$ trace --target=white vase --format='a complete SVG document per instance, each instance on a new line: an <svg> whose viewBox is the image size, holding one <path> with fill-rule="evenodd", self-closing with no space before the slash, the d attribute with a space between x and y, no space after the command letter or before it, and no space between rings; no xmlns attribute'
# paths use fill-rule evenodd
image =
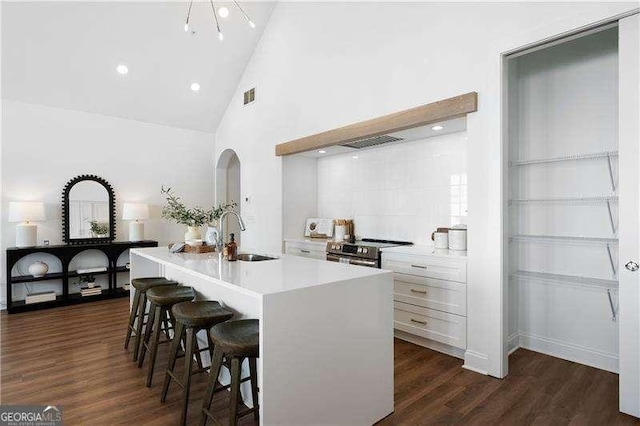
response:
<svg viewBox="0 0 640 426"><path fill-rule="evenodd" d="M37 261L30 265L28 269L30 274L34 277L41 277L45 275L48 271L49 269L47 264L41 261Z"/></svg>
<svg viewBox="0 0 640 426"><path fill-rule="evenodd" d="M200 227L190 226L188 226L188 230L185 234L184 239L185 237L185 241L196 240L201 240L202 238L201 236Z"/></svg>

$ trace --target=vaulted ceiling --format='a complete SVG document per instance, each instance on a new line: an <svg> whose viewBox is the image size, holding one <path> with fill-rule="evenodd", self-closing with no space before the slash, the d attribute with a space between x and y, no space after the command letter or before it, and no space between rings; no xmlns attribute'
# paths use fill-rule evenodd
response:
<svg viewBox="0 0 640 426"><path fill-rule="evenodd" d="M188 3L174 2L45 2L3 2L2 9L2 94L4 99L88 112L189 129L211 132L215 130L235 90L242 73L267 23L275 3L247 2L241 4L257 26L253 30L232 3L215 3L217 7L227 6L230 12L228 17L219 21L225 41L218 40L210 3L194 2L191 14L191 27L196 33L183 31ZM127 65L129 73L121 76L115 69L120 64ZM194 81L201 85L197 93L189 88Z"/></svg>

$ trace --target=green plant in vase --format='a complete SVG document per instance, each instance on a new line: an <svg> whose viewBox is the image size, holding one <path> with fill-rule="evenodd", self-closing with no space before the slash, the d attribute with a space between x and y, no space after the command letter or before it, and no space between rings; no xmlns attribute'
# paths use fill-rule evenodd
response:
<svg viewBox="0 0 640 426"><path fill-rule="evenodd" d="M190 208L180 201L180 197L174 194L170 187L165 189L163 185L161 192L166 198L166 203L162 211L162 217L175 222L179 224L187 226L188 229L185 235L185 241L202 239L200 229L203 225L215 223L225 211L236 207L237 203L234 202L226 204L222 204L217 207L206 210L198 206Z"/></svg>
<svg viewBox="0 0 640 426"><path fill-rule="evenodd" d="M93 237L101 238L106 237L109 231L109 227L107 223L101 223L95 220L92 220L88 223L90 223L90 230L93 235Z"/></svg>

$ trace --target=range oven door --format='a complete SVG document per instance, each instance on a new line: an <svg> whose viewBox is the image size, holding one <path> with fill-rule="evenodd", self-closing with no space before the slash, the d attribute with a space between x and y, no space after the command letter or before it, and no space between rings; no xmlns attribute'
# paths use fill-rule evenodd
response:
<svg viewBox="0 0 640 426"><path fill-rule="evenodd" d="M369 267L378 268L378 264L375 260L358 258L356 257L344 256L338 255L331 253L327 253L327 257L326 260L334 262L347 263L353 265L364 266Z"/></svg>

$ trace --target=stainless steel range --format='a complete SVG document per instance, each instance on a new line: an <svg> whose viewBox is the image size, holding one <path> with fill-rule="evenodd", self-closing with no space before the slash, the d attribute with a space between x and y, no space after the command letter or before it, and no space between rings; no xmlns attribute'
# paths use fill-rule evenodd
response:
<svg viewBox="0 0 640 426"><path fill-rule="evenodd" d="M342 242L327 242L327 260L330 261L377 268L381 268L381 253L380 249L389 247L405 245L411 245L414 243L403 241L380 240L374 239L362 239L354 243Z"/></svg>

